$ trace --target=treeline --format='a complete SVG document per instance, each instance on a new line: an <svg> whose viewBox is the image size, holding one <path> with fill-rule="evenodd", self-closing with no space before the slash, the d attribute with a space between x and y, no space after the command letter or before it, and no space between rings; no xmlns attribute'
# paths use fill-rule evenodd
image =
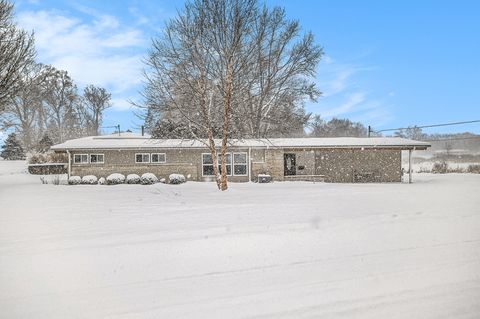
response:
<svg viewBox="0 0 480 319"><path fill-rule="evenodd" d="M360 122L356 122L346 119L333 118L328 121L323 119L318 115L306 114L297 117L298 122L286 121L282 131L271 132L262 137L272 138L279 137L367 137L368 133L368 128ZM170 119L160 119L151 130L152 137L157 138L194 138L202 133L200 132L191 132L196 128L189 125L188 121L181 121L177 122ZM217 139L221 136L220 126L214 130ZM229 137L236 138L244 138L239 134L232 133ZM293 125L287 129L289 124ZM376 134L371 135L376 137Z"/></svg>
<svg viewBox="0 0 480 319"><path fill-rule="evenodd" d="M13 5L5 0L0 0L0 129L14 131L26 152L43 150L41 140L50 140L54 143L60 143L68 139L91 135L98 135L104 110L110 107L111 94L101 87L90 85L80 90L66 71L35 61L34 36L18 28L13 21Z"/></svg>

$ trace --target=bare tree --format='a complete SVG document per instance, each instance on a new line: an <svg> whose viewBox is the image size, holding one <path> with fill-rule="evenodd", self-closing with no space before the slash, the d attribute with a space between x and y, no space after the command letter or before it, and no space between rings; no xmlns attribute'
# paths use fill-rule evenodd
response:
<svg viewBox="0 0 480 319"><path fill-rule="evenodd" d="M14 96L21 87L21 75L23 71L28 65L33 63L35 54L34 47L34 41L33 34L29 34L16 26L12 20L13 14L13 5L5 0L0 0L0 112L2 112L10 98Z"/></svg>
<svg viewBox="0 0 480 319"><path fill-rule="evenodd" d="M316 137L367 137L367 129L362 123L358 122L353 122L348 119L343 119L333 118L329 121L324 121L319 115L315 115L310 122L310 126L312 130L309 136Z"/></svg>
<svg viewBox="0 0 480 319"><path fill-rule="evenodd" d="M210 149L213 165L214 175L218 177L218 158L215 137L222 136L220 148L221 170L217 183L220 189L224 190L228 188L227 184L226 151L228 143L232 110L232 101L239 90L238 79L242 69L248 65L250 47L247 41L247 32L253 22L255 1L251 0L246 1L234 0L228 1L212 0L198 1L186 4L183 13L168 23L164 31L163 37L153 41L153 48L146 64L151 68L146 74L148 85L145 94L147 101L172 118L188 121L191 134L197 138L206 138L205 145ZM220 123L222 128L221 133L215 131Z"/></svg>
<svg viewBox="0 0 480 319"><path fill-rule="evenodd" d="M5 104L6 106L3 113L0 115L1 127L6 128L14 128L22 142L22 144L26 150L31 150L36 143L42 129L37 126L39 114L42 112L42 103L43 97L42 84L46 77L46 66L39 64L32 64L22 70L19 89L15 95L10 97Z"/></svg>
<svg viewBox="0 0 480 319"><path fill-rule="evenodd" d="M321 93L315 86L313 80L319 60L323 54L322 48L315 44L312 33L307 33L297 40L300 36L300 26L298 21L287 21L285 9L277 7L270 9L263 7L261 11L257 13L254 29L254 58L246 76L249 82L249 88L238 111L243 114L241 123L245 125L244 129L247 136L258 137L280 136L291 133L292 126L285 126L285 122L293 120L294 123L300 121L302 125L307 124L309 116L304 112L303 103L306 98L316 101Z"/></svg>
<svg viewBox="0 0 480 319"><path fill-rule="evenodd" d="M308 96L314 99L320 94L306 78L314 74L316 65L322 54L321 48L313 44L313 38L310 33L297 43L293 43L299 32L298 23L285 21L284 11L280 9L271 10L259 8L257 0L194 0L185 5L184 10L167 24L161 37L153 40L153 46L147 61L148 68L145 73L147 83L144 93L147 110L146 124L152 128L159 121L166 119L174 122L187 120L191 135L204 140L211 153L215 173L217 177L217 148L220 154L220 177L216 180L220 189L227 190L227 179L226 164L228 141L230 137L261 137L286 129L285 121L295 117L296 121L306 122L308 117L303 108L303 99Z"/></svg>
<svg viewBox="0 0 480 319"><path fill-rule="evenodd" d="M394 132L394 135L398 137L406 138L414 140L421 140L425 138L425 134L423 133L422 129L417 126L409 126L408 128L399 130Z"/></svg>
<svg viewBox="0 0 480 319"><path fill-rule="evenodd" d="M89 134L94 135L98 135L99 133L100 126L102 122L103 112L111 106L110 99L111 101L111 94L107 92L105 88L97 87L93 85L88 85L84 90L83 96L86 103L86 109L90 112L91 124L89 128Z"/></svg>
<svg viewBox="0 0 480 319"><path fill-rule="evenodd" d="M81 130L83 129L79 124L79 113L77 108L79 107L77 90L76 86L66 71L54 69L50 65L48 75L44 84L44 104L42 118L48 128L52 133L55 142L62 142L67 139L77 137L82 134Z"/></svg>

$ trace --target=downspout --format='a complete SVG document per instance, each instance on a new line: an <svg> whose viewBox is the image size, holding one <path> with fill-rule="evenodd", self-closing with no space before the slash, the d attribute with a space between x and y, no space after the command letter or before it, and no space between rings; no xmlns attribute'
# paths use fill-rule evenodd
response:
<svg viewBox="0 0 480 319"><path fill-rule="evenodd" d="M68 158L68 164L67 177L70 178L71 172L71 154L69 150L67 150Z"/></svg>

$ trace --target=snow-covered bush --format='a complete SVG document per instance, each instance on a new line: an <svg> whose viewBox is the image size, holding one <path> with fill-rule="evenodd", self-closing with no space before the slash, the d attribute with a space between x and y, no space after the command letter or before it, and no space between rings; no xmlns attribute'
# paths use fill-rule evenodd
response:
<svg viewBox="0 0 480 319"><path fill-rule="evenodd" d="M62 177L65 176L60 174L57 174L53 175L41 176L40 179L43 185L44 184L49 184L58 185L63 184L68 181Z"/></svg>
<svg viewBox="0 0 480 319"><path fill-rule="evenodd" d="M98 183L98 180L96 176L92 175L87 175L82 177L82 184L87 184L94 185Z"/></svg>
<svg viewBox="0 0 480 319"><path fill-rule="evenodd" d="M46 161L50 163L68 163L68 158L67 154L63 153L48 153L46 156Z"/></svg>
<svg viewBox="0 0 480 319"><path fill-rule="evenodd" d="M473 173L480 174L480 165L476 164L472 164L468 166L467 170L469 173Z"/></svg>
<svg viewBox="0 0 480 319"><path fill-rule="evenodd" d="M432 169L432 173L436 173L443 174L447 173L448 169L448 164L445 162L436 162L435 164L434 162Z"/></svg>
<svg viewBox="0 0 480 319"><path fill-rule="evenodd" d="M47 162L46 156L42 154L38 153L34 154L32 154L28 159L28 163L31 164L42 164Z"/></svg>
<svg viewBox="0 0 480 319"><path fill-rule="evenodd" d="M126 178L126 183L129 184L140 184L141 182L141 177L139 175L135 174L128 174Z"/></svg>
<svg viewBox="0 0 480 319"><path fill-rule="evenodd" d="M76 185L81 184L82 180L80 176L71 176L68 180L68 184L71 185Z"/></svg>
<svg viewBox="0 0 480 319"><path fill-rule="evenodd" d="M170 175L169 176L169 183L172 184L178 184L185 183L186 181L185 176L181 174L172 174Z"/></svg>
<svg viewBox="0 0 480 319"><path fill-rule="evenodd" d="M105 185L106 183L106 179L103 177L102 177L98 180L98 184L101 185Z"/></svg>
<svg viewBox="0 0 480 319"><path fill-rule="evenodd" d="M154 174L150 173L144 173L141 177L141 183L144 185L148 185L153 184L158 182L158 179Z"/></svg>
<svg viewBox="0 0 480 319"><path fill-rule="evenodd" d="M117 173L112 173L114 174L111 174L106 178L107 184L108 185L123 184L125 181L125 176L121 174Z"/></svg>
<svg viewBox="0 0 480 319"><path fill-rule="evenodd" d="M62 153L50 153L46 154L38 153L33 153L28 159L28 163L30 164L34 164L55 163L68 163L68 157L66 154Z"/></svg>
<svg viewBox="0 0 480 319"><path fill-rule="evenodd" d="M165 184L166 183L166 179L164 178L162 178L158 181L161 183Z"/></svg>

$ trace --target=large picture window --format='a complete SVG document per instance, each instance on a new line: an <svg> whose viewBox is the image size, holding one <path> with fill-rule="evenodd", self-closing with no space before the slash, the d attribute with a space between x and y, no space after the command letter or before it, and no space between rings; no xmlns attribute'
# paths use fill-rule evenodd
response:
<svg viewBox="0 0 480 319"><path fill-rule="evenodd" d="M103 164L104 162L104 155L102 154L90 154L90 163L95 164Z"/></svg>
<svg viewBox="0 0 480 319"><path fill-rule="evenodd" d="M74 154L74 163L77 164L87 164L88 162L88 154Z"/></svg>
<svg viewBox="0 0 480 319"><path fill-rule="evenodd" d="M151 156L151 163L165 163L166 161L166 154L164 153L152 153Z"/></svg>
<svg viewBox="0 0 480 319"><path fill-rule="evenodd" d="M247 153L233 153L233 174L236 176L243 176L247 175Z"/></svg>
<svg viewBox="0 0 480 319"><path fill-rule="evenodd" d="M135 154L135 162L138 163L149 163L150 161L150 154L148 153L139 153Z"/></svg>
<svg viewBox="0 0 480 319"><path fill-rule="evenodd" d="M203 176L213 176L214 174L213 166L213 162L211 154L207 153L203 153L205 154L202 154L202 172ZM225 160L226 164L226 172L228 176L232 176L232 158L231 153L227 153L226 156ZM221 156L222 155L218 154L218 171L220 174L221 168Z"/></svg>

